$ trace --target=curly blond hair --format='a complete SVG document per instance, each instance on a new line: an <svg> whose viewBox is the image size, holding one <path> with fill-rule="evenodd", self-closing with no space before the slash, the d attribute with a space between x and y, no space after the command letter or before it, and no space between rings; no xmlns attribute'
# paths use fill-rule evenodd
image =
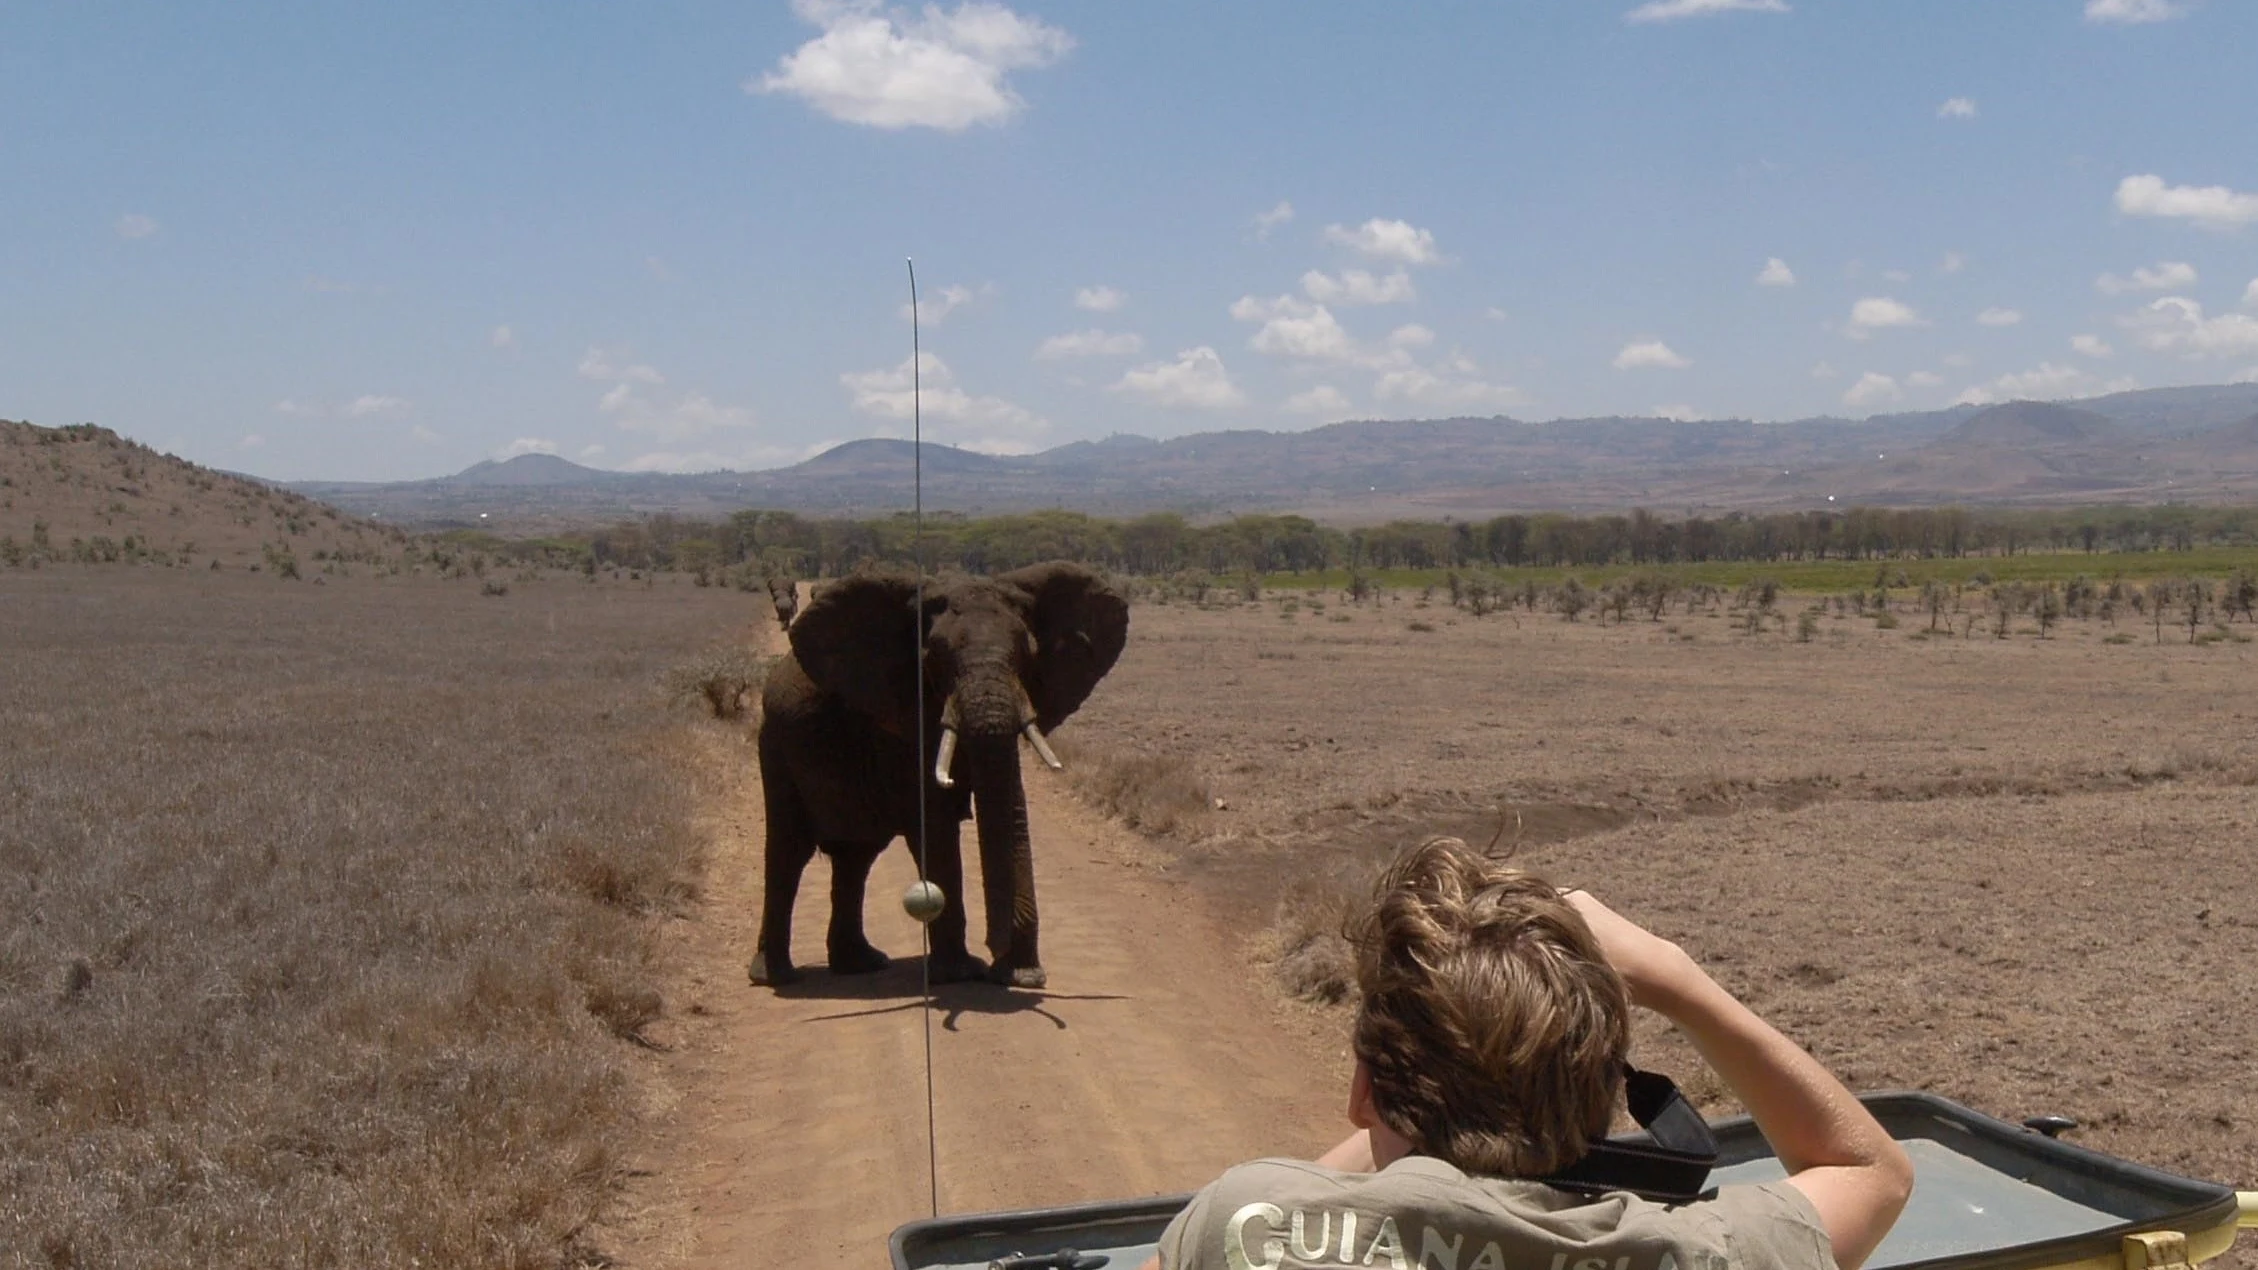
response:
<svg viewBox="0 0 2258 1270"><path fill-rule="evenodd" d="M1370 1072L1375 1110L1419 1151L1481 1176L1540 1177L1576 1162L1606 1130L1620 1095L1629 1040L1627 992L1581 916L1547 881L1452 838L1436 838L1405 850L1379 878L1370 908L1349 926L1362 999L1352 1047Z"/></svg>

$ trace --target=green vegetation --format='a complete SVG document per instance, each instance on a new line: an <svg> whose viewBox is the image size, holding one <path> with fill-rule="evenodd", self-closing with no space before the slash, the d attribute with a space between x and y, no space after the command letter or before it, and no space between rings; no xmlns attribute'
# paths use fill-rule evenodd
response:
<svg viewBox="0 0 2258 1270"><path fill-rule="evenodd" d="M450 548L504 560L593 568L674 569L730 580L754 571L833 577L875 560L995 572L1064 557L1134 575L1205 579L1202 588L1229 586L1245 596L1264 587L1364 590L1443 585L1453 571L1484 570L1540 586L1558 586L1571 575L1596 588L1638 572L1658 571L1676 586L1742 587L1766 579L1791 592L1833 592L1868 586L2064 581L2079 575L2220 577L2258 564L2258 508L2161 507L2030 511L1870 508L1667 520L1644 511L1591 517L1543 514L1467 522L1398 522L1339 530L1299 516L1256 515L1200 526L1168 512L1115 522L1065 510L980 518L929 514L922 543L907 515L863 520L810 518L787 512L748 510L716 522L662 515L571 536L522 541L466 532L447 536Z"/></svg>

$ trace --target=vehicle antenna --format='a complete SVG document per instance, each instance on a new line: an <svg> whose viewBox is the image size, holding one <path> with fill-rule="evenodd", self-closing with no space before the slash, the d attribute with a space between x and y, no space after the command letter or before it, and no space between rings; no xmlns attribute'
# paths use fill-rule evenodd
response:
<svg viewBox="0 0 2258 1270"><path fill-rule="evenodd" d="M916 573L916 620L912 625L916 671L916 755L917 839L915 853L918 881L912 889L914 900L904 904L919 923L923 954L921 972L924 1071L927 1119L930 1213L938 1218L937 1144L932 1049L932 1011L930 922L945 902L927 876L926 730L923 621L925 609L926 568L922 500L921 352L914 259L907 258L913 343L913 560Z"/></svg>

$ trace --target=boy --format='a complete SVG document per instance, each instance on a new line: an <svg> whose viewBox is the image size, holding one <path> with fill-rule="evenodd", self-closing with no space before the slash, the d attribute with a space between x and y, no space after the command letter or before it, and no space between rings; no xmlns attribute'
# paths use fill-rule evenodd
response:
<svg viewBox="0 0 2258 1270"><path fill-rule="evenodd" d="M1404 852L1379 881L1371 908L1353 929L1362 999L1352 1041L1356 1062L1347 1111L1357 1131L1315 1163L1267 1159L1236 1167L1199 1193L1167 1229L1147 1270L1266 1270L1325 1264L1450 1270L1857 1270L1887 1232L1911 1192L1912 1168L1904 1152L1829 1072L1716 984L1682 951L1581 892L1565 893L1456 839L1435 839ZM1687 1036L1751 1114L1790 1175L1779 1184L1723 1187L1714 1199L1669 1207L1622 1192L1584 1196L1535 1180L1576 1162L1605 1131L1621 1094L1632 1004L1662 1012Z"/></svg>

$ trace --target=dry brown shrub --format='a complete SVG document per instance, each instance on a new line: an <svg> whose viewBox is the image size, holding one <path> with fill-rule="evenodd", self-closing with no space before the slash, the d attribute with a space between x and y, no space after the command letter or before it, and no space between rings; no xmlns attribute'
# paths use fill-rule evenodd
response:
<svg viewBox="0 0 2258 1270"><path fill-rule="evenodd" d="M687 703L703 703L713 718L735 719L743 716L758 700L770 660L736 643L711 646L670 670L667 677L668 690L675 699Z"/></svg>
<svg viewBox="0 0 2258 1270"><path fill-rule="evenodd" d="M1063 763L1070 785L1084 801L1131 828L1153 836L1194 837L1213 813L1213 796L1203 778L1180 756L1172 754L1130 753L1086 737L1061 736L1048 738Z"/></svg>
<svg viewBox="0 0 2258 1270"><path fill-rule="evenodd" d="M442 582L351 578L314 591L229 572L43 570L0 578L0 894L0 1226L0 1265L580 1265L596 1255L588 1233L619 1181L614 1147L634 1125L626 1047L661 1011L654 916L692 892L701 862L683 721L651 692L651 667L685 657L735 614L709 591L600 586L497 605Z"/></svg>

